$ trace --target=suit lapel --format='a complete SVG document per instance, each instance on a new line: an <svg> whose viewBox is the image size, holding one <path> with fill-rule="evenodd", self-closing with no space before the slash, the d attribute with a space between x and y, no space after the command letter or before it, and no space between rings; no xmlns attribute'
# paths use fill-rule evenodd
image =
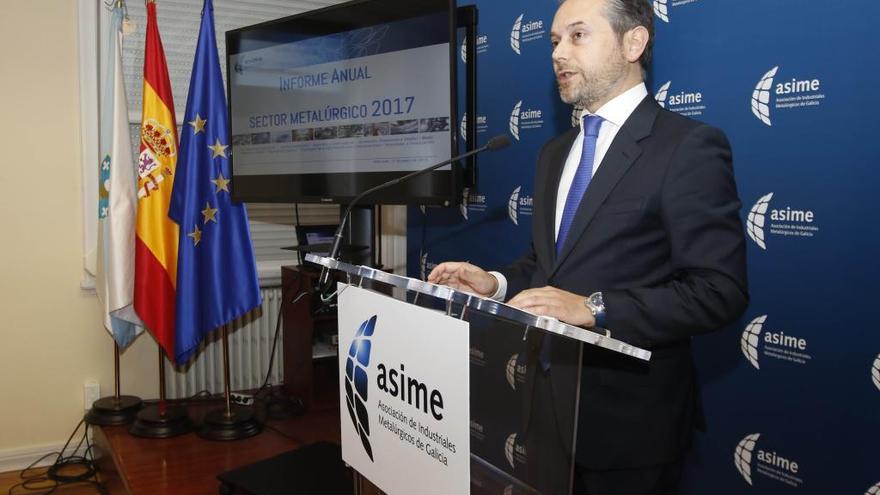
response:
<svg viewBox="0 0 880 495"><path fill-rule="evenodd" d="M559 144L548 153L549 170L544 190L544 206L542 214L543 230L541 237L544 241L542 246L549 262L544 266L553 266L556 258L555 239L555 219L557 195L557 191L566 160L572 146L578 134L579 130L575 128L563 135Z"/></svg>
<svg viewBox="0 0 880 495"><path fill-rule="evenodd" d="M658 105L649 94L636 108L618 132L605 155L597 172L591 181L579 205L563 247L551 270L550 277L554 275L560 266L571 253L575 244L583 234L610 193L643 151L637 142L650 134L659 109ZM554 239L553 230L551 230L550 239Z"/></svg>

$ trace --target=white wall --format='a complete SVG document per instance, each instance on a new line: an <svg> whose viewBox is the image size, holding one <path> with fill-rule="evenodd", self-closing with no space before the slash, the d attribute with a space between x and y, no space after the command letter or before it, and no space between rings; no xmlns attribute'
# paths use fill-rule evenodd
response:
<svg viewBox="0 0 880 495"><path fill-rule="evenodd" d="M50 3L25 0L6 0L0 18L0 46L4 46L0 83L0 208L0 358L0 460L18 452L39 449L63 442L83 415L83 382L88 379L99 379L104 396L112 392L112 340L101 325L95 295L81 290L83 250L77 35L77 3L71 0ZM123 391L149 398L157 396L157 357L155 344L145 334L123 355Z"/></svg>

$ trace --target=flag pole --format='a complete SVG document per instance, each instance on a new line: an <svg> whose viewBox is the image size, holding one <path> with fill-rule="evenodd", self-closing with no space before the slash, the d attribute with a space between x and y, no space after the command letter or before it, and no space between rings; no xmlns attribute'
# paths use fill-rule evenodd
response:
<svg viewBox="0 0 880 495"><path fill-rule="evenodd" d="M138 412L135 420L129 428L129 432L135 436L147 438L168 438L187 433L193 430L193 425L184 406L176 405L168 405L166 398L165 375L165 354L161 346L158 346L159 372L159 398L158 403L149 405Z"/></svg>
<svg viewBox="0 0 880 495"><path fill-rule="evenodd" d="M225 414L228 419L232 417L231 403L230 376L228 333L228 325L224 325L222 331L223 358L225 398L226 410Z"/></svg>
<svg viewBox="0 0 880 495"><path fill-rule="evenodd" d="M233 441L251 437L262 432L262 426L255 416L251 408L233 407L231 401L230 367L229 352L229 333L232 328L232 321L221 327L221 335L223 350L223 363L225 408L211 411L205 416L203 425L198 433L201 437L211 440Z"/></svg>
<svg viewBox="0 0 880 495"><path fill-rule="evenodd" d="M118 344L114 338L114 395L101 398L95 401L85 417L86 422L93 425L112 426L126 425L131 423L142 406L142 401L139 397L120 394L121 387L120 372L120 350Z"/></svg>

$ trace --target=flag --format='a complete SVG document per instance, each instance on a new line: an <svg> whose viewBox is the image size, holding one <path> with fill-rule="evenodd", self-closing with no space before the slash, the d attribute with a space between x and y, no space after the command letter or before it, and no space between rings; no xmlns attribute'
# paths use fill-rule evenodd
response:
<svg viewBox="0 0 880 495"><path fill-rule="evenodd" d="M174 359L175 312L175 289L177 281L177 257L178 247L177 226L167 217L178 153L178 139L173 100L164 53L156 21L156 7L153 0L147 0L147 22L144 61L143 105L140 150L138 161L138 203L135 248L135 281L134 304L137 313L167 355Z"/></svg>
<svg viewBox="0 0 880 495"><path fill-rule="evenodd" d="M136 210L136 179L129 132L127 101L121 62L123 8L116 6L112 11L110 28L106 41L107 53L105 82L101 106L100 149L98 213L98 230L96 288L102 309L103 323L121 348L126 348L143 329L133 307L135 214Z"/></svg>
<svg viewBox="0 0 880 495"><path fill-rule="evenodd" d="M177 281L176 357L179 364L189 359L206 334L244 315L262 304L245 206L231 201L229 184L230 180L228 115L214 31L213 8L211 0L205 0L190 84L181 143L180 165L174 183L170 215L179 225L179 251Z"/></svg>

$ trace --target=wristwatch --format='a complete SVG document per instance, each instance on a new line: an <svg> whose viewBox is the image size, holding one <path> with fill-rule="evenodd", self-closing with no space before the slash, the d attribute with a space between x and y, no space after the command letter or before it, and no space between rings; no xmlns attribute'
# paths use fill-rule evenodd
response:
<svg viewBox="0 0 880 495"><path fill-rule="evenodd" d="M584 303L587 308L592 314L595 320L595 326L601 328L605 329L605 322L606 312L602 292L595 292L585 299Z"/></svg>

